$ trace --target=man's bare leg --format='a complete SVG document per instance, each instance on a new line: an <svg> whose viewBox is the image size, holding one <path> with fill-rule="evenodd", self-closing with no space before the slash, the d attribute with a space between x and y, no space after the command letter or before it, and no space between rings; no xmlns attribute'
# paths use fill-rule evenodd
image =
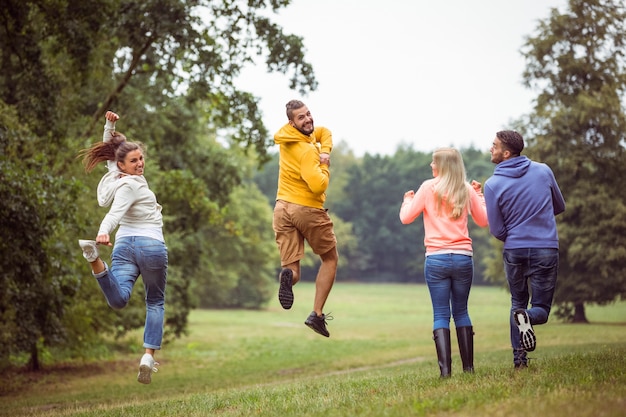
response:
<svg viewBox="0 0 626 417"><path fill-rule="evenodd" d="M314 301L314 310L319 317L323 314L323 309L334 283L336 275L338 260L338 253L335 247L326 253L320 256L322 262L316 278L316 289Z"/></svg>
<svg viewBox="0 0 626 417"><path fill-rule="evenodd" d="M283 266L283 268L287 268L292 270L293 274L293 278L292 285L295 285L300 279L300 273L301 275L300 266L300 262L299 260L294 262L287 265Z"/></svg>

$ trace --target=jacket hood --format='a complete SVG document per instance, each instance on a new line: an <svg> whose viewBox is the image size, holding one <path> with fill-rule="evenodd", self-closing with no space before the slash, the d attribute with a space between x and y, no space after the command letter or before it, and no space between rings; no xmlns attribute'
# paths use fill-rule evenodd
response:
<svg viewBox="0 0 626 417"><path fill-rule="evenodd" d="M519 156L504 161L498 164L494 170L494 175L507 176L505 177L518 178L524 176L528 170L532 161L525 156Z"/></svg>
<svg viewBox="0 0 626 417"><path fill-rule="evenodd" d="M287 123L277 132L274 136L275 143L279 145L282 144L294 142L311 142L311 137L303 134L298 130L294 127Z"/></svg>
<svg viewBox="0 0 626 417"><path fill-rule="evenodd" d="M147 184L144 176L130 175L120 177L120 171L111 171L103 176L97 188L97 196L98 202L101 207L107 207L111 205L114 199L116 191L124 184Z"/></svg>

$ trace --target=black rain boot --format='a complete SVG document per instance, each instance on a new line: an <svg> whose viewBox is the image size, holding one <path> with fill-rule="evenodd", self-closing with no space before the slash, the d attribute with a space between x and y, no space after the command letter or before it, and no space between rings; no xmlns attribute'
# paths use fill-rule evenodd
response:
<svg viewBox="0 0 626 417"><path fill-rule="evenodd" d="M441 373L440 378L449 378L451 375L451 353L450 330L446 328L440 328L433 331L433 339L435 343L440 371Z"/></svg>
<svg viewBox="0 0 626 417"><path fill-rule="evenodd" d="M456 329L459 348L461 359L462 359L463 369L464 372L473 373L474 371L473 357L474 355L474 334L472 326L468 326L464 327L457 327Z"/></svg>
<svg viewBox="0 0 626 417"><path fill-rule="evenodd" d="M523 348L519 348L517 349L513 349L514 364L514 368L517 370L524 369L528 367L528 359L526 350Z"/></svg>

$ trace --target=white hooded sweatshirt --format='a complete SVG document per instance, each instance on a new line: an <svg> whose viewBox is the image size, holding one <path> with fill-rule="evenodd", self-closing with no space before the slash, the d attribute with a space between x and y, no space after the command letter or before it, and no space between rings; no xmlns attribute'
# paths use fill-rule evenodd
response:
<svg viewBox="0 0 626 417"><path fill-rule="evenodd" d="M151 191L144 176L122 174L119 170L115 161L107 161L108 173L103 176L97 188L98 203L102 207L112 206L101 223L98 234L111 234L119 224L120 227L116 234L116 238L127 236L145 236L164 241L162 230L163 223L161 214L162 206L158 204L155 194ZM115 130L115 123L107 120L105 126L103 138L104 143L110 141Z"/></svg>

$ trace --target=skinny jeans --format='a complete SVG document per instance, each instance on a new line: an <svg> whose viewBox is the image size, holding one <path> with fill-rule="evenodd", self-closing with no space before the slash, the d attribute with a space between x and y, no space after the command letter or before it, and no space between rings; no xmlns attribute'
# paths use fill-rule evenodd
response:
<svg viewBox="0 0 626 417"><path fill-rule="evenodd" d="M468 300L473 278L473 256L458 254L434 254L426 257L424 268L425 279L430 293L433 309L433 330L441 328L450 329L450 318L454 317L455 327L473 326L468 313Z"/></svg>
<svg viewBox="0 0 626 417"><path fill-rule="evenodd" d="M525 309L533 326L547 323L551 309L557 280L559 260L559 253L557 248L523 248L521 249L504 249L503 254L504 267L511 295L510 332L510 337L514 355L514 362L519 362L524 353L521 344L519 330L513 318L513 311L520 309ZM530 301L531 307L527 308Z"/></svg>
<svg viewBox="0 0 626 417"><path fill-rule="evenodd" d="M122 309L128 304L133 288L140 274L141 275L145 291L146 317L145 322L143 347L157 350L161 348L163 333L164 319L165 290L167 277L168 259L167 249L164 243L152 238L140 236L130 236L116 240L112 254L111 269L105 264L105 271L94 275L102 291L109 306L115 309Z"/></svg>

